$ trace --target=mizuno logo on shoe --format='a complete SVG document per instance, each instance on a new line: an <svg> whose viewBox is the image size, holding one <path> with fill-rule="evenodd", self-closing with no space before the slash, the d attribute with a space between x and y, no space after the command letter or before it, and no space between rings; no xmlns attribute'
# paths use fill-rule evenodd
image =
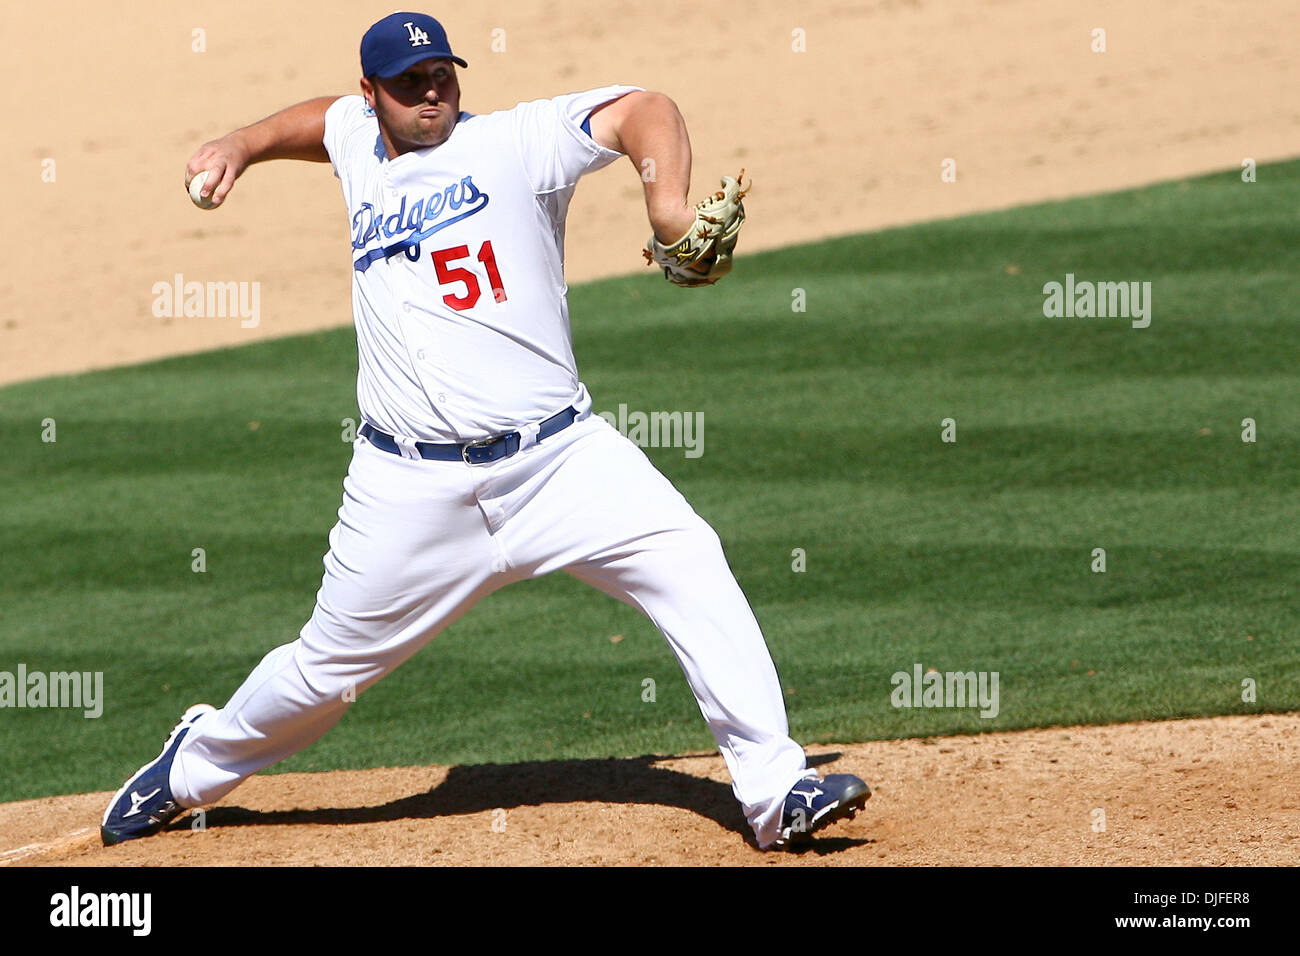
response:
<svg viewBox="0 0 1300 956"><path fill-rule="evenodd" d="M139 813L144 803L159 793L161 789L160 787L149 793L143 796L134 791L129 795L133 809L123 813L123 817L129 817Z"/></svg>
<svg viewBox="0 0 1300 956"><path fill-rule="evenodd" d="M796 790L791 790L791 795L797 795L804 798L807 802L807 807L811 809L813 805L813 801L816 797L824 794L824 791L814 788L812 792L808 792Z"/></svg>

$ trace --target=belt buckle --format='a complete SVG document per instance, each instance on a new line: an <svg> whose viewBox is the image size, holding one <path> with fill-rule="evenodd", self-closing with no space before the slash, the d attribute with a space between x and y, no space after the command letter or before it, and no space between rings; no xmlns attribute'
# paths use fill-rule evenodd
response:
<svg viewBox="0 0 1300 956"><path fill-rule="evenodd" d="M496 458L490 458L486 461L470 461L469 454L470 450L476 448L485 448L502 441L502 437L493 437L486 439L474 442L465 443L461 448L461 455L462 459L467 465L484 464L490 463Z"/></svg>

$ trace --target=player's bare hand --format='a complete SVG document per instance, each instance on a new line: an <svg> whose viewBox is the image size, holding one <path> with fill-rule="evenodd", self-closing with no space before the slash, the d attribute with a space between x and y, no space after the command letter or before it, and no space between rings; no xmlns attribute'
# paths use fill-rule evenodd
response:
<svg viewBox="0 0 1300 956"><path fill-rule="evenodd" d="M232 134L206 143L197 150L186 165L185 184L187 191L194 176L205 170L210 172L201 191L203 198L210 198L214 205L220 205L232 189L235 181L249 165L249 155L237 134Z"/></svg>

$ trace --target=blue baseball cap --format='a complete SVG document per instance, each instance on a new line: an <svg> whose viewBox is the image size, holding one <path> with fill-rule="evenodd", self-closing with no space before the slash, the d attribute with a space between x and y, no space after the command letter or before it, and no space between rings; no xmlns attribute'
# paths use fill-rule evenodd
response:
<svg viewBox="0 0 1300 956"><path fill-rule="evenodd" d="M362 38L360 50L362 74L366 76L394 77L421 61L432 58L445 58L467 68L467 62L451 53L445 30L437 20L425 14L404 12L396 12L380 20L371 26Z"/></svg>

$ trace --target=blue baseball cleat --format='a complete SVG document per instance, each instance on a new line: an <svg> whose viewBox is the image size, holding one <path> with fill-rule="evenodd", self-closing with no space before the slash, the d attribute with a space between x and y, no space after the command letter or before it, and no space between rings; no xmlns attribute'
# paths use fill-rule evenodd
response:
<svg viewBox="0 0 1300 956"><path fill-rule="evenodd" d="M870 796L870 790L866 783L856 776L848 774L833 774L821 779L811 775L798 782L786 798L781 821L781 832L774 846L784 847L806 840L814 832L840 819L851 818L863 807Z"/></svg>
<svg viewBox="0 0 1300 956"><path fill-rule="evenodd" d="M114 796L105 813L101 825L102 843L107 846L157 833L169 822L187 810L175 802L168 781L174 757L180 743L198 718L217 709L207 704L198 704L189 708L169 735L159 756L136 772Z"/></svg>

